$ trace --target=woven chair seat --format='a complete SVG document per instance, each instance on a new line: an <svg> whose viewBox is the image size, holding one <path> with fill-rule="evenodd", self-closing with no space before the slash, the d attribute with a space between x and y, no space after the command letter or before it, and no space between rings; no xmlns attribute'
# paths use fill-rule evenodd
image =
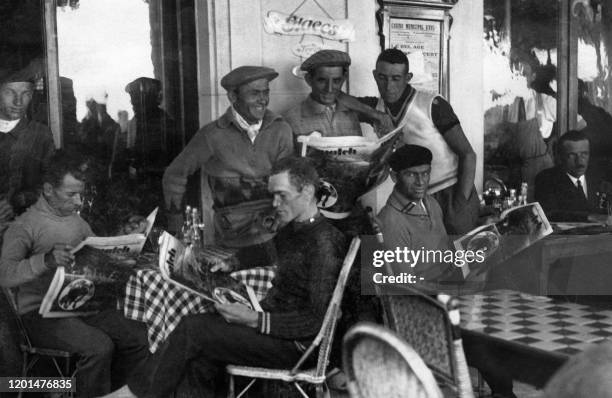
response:
<svg viewBox="0 0 612 398"><path fill-rule="evenodd" d="M325 382L325 376L316 376L316 368L304 370L292 375L290 369L274 369L255 367L228 365L226 368L227 372L235 376L249 377L253 378L268 379L281 380L285 382L292 382L301 381L315 384L319 384Z"/></svg>
<svg viewBox="0 0 612 398"><path fill-rule="evenodd" d="M67 351L52 349L43 348L35 347L29 347L25 344L20 344L20 349L29 353L32 354L47 356L56 357L69 358L73 356L73 354Z"/></svg>

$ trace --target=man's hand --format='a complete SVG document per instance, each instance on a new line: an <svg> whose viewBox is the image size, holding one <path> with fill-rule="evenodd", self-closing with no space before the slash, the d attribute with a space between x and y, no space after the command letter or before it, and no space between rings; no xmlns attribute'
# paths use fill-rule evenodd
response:
<svg viewBox="0 0 612 398"><path fill-rule="evenodd" d="M145 217L138 215L134 215L129 218L127 222L123 225L119 231L120 235L126 234L145 233L148 225L148 223Z"/></svg>
<svg viewBox="0 0 612 398"><path fill-rule="evenodd" d="M1 200L0 201L0 222L5 222L10 221L14 217L14 213L13 208L7 199L3 199Z"/></svg>
<svg viewBox="0 0 612 398"><path fill-rule="evenodd" d="M244 305L236 303L232 304L225 304L215 303L215 307L218 313L229 323L234 323L247 326L254 328L257 328L258 324L258 313L255 311L250 309Z"/></svg>
<svg viewBox="0 0 612 398"><path fill-rule="evenodd" d="M372 115L374 120L374 130L379 137L393 130L395 127L391 118L387 113L378 111L374 111L376 112Z"/></svg>
<svg viewBox="0 0 612 398"><path fill-rule="evenodd" d="M215 272L219 271L228 273L233 271L234 267L231 261L229 261L219 260L218 262L213 265L210 269L211 272Z"/></svg>
<svg viewBox="0 0 612 398"><path fill-rule="evenodd" d="M55 268L59 266L63 266L66 267L71 265L74 261L74 255L70 252L73 248L72 246L63 244L55 244L53 250L45 254L44 259L46 266L50 268Z"/></svg>

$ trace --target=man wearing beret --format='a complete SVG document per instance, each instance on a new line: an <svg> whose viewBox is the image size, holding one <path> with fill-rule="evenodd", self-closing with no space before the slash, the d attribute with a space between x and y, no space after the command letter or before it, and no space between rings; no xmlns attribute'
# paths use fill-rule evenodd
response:
<svg viewBox="0 0 612 398"><path fill-rule="evenodd" d="M21 213L38 199L39 194L38 190L44 165L48 162L54 151L54 144L52 134L47 126L27 119L26 112L31 101L34 88L33 84L35 77L30 69L19 71L4 69L0 69L0 233L3 232L3 226L16 215Z"/></svg>
<svg viewBox="0 0 612 398"><path fill-rule="evenodd" d="M405 247L411 250L434 250L443 252L452 249L449 237L443 223L442 211L437 201L427 193L431 174L432 152L423 146L406 144L395 151L390 158L391 176L396 184L390 197L378 216L378 223L383 234L385 250L394 250ZM512 378L499 361L500 355L494 348L466 336L463 341L468 364L477 368L493 392L494 397L515 397L512 391ZM460 281L459 269L452 264L440 263L428 263L418 264L412 269L409 264L403 264L407 268L394 268L393 273L406 272L416 274L424 279L415 285L430 290L438 291L444 288L443 282Z"/></svg>
<svg viewBox="0 0 612 398"><path fill-rule="evenodd" d="M256 66L242 66L233 70L221 79L221 84L227 91L231 105L223 116L200 129L184 149L172 162L165 172L163 178L163 187L166 207L180 209L188 177L200 167L208 175L215 213L215 234L219 243L233 247L244 247L264 243L274 235L268 230L267 215L271 208L266 181L274 162L293 153L293 139L290 126L280 117L267 109L269 101L269 82L277 77L278 73L271 68Z"/></svg>
<svg viewBox="0 0 612 398"><path fill-rule="evenodd" d="M428 193L434 196L442 208L446 230L452 234L463 234L474 228L478 217L479 202L474 184L476 165L476 156L462 129L458 119L449 103L439 95L416 90L409 83L412 78L407 57L403 52L397 49L386 49L379 55L373 75L378 87L380 98L372 97L354 98L343 94L338 100L351 109L359 111L364 117L364 121L369 118L372 108L385 112L391 117L395 126L402 126L402 139L404 143L424 146L431 150L433 155L431 177Z"/></svg>
<svg viewBox="0 0 612 398"><path fill-rule="evenodd" d="M351 63L350 57L347 53L336 50L320 50L304 61L301 66L301 70L306 72L305 81L311 88L311 93L305 100L288 111L283 116L292 127L294 135L308 135L314 131L320 132L324 137L333 136L349 136L362 135L358 114L337 102L338 95L347 77L348 68Z"/></svg>

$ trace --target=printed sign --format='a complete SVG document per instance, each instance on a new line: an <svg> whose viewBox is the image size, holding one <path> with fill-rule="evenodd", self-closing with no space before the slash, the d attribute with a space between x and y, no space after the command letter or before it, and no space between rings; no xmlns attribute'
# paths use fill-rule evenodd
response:
<svg viewBox="0 0 612 398"><path fill-rule="evenodd" d="M433 77L432 80L419 84L417 88L435 93L438 93L440 89L441 47L441 35L440 22L420 19L400 18L390 18L389 48L397 48L408 54L415 53L422 53L424 62L424 68L423 72Z"/></svg>
<svg viewBox="0 0 612 398"><path fill-rule="evenodd" d="M355 30L353 24L348 20L335 20L328 18L317 17L304 15L290 14L274 11L269 11L264 20L264 28L267 33L272 34L290 35L294 36L309 35L319 36L325 39L340 41L355 41Z"/></svg>

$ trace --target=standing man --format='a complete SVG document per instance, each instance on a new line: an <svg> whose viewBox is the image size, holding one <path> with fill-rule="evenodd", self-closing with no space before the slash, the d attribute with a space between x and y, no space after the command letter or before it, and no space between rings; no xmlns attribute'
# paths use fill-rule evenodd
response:
<svg viewBox="0 0 612 398"><path fill-rule="evenodd" d="M215 304L217 314L196 314L185 317L151 361L141 371L146 377L133 377L128 384L106 398L151 397L170 397L191 364L195 359L204 371L203 383L207 393L203 396L214 398L216 389L214 383L217 373L222 372L226 364L276 368L287 368L294 365L317 334L320 329L336 283L346 248L343 234L318 213L316 191L320 178L308 158L286 158L274 165L267 187L273 196L272 203L283 226L274 240L278 254L278 270L271 289L261 304L264 312L256 312L241 304Z"/></svg>
<svg viewBox="0 0 612 398"><path fill-rule="evenodd" d="M338 94L346 80L351 62L350 56L344 52L336 50L320 50L305 60L302 64L300 69L306 72L304 79L311 89L310 95L300 103L285 113L284 117L291 126L295 135L308 135L315 131L320 132L322 136L362 136L358 114L337 102Z"/></svg>
<svg viewBox="0 0 612 398"><path fill-rule="evenodd" d="M402 140L404 144L420 145L429 149L433 155L429 188L428 192L438 201L441 206L447 231L451 234L464 234L475 227L478 216L479 202L474 184L476 165L476 156L462 129L458 119L449 103L439 95L417 90L409 84L413 76L409 69L409 63L405 54L397 49L387 49L379 55L373 75L378 87L380 98L368 97L356 99L346 95L340 96L340 102L352 109L359 111L365 119L371 119L372 108L387 113L391 118L395 126L402 126L403 131Z"/></svg>
<svg viewBox="0 0 612 398"><path fill-rule="evenodd" d="M540 203L547 216L551 221L582 222L607 222L607 214L606 209L599 209L599 194L607 194L608 200L612 200L612 184L603 180L601 176L589 168L590 146L588 137L581 131L569 131L558 140L558 166L540 171L535 180L535 200Z"/></svg>
<svg viewBox="0 0 612 398"><path fill-rule="evenodd" d="M43 167L47 164L54 151L54 144L52 134L47 126L27 119L26 112L32 99L34 76L25 71L18 72L7 70L0 70L0 233L4 231L3 226L16 215L20 214L37 200L39 194L38 190L41 180Z"/></svg>
<svg viewBox="0 0 612 398"><path fill-rule="evenodd" d="M267 215L271 208L266 182L273 164L280 159L293 154L293 139L290 126L279 116L267 110L270 95L269 82L277 77L278 73L271 68L256 66L242 66L233 70L221 79L221 84L227 91L231 105L223 116L200 129L184 149L172 162L165 172L163 178L163 187L166 207L180 209L188 177L201 167L208 176L215 213L215 233L219 243L233 247L244 247L265 242L273 236L269 229L270 219Z"/></svg>

